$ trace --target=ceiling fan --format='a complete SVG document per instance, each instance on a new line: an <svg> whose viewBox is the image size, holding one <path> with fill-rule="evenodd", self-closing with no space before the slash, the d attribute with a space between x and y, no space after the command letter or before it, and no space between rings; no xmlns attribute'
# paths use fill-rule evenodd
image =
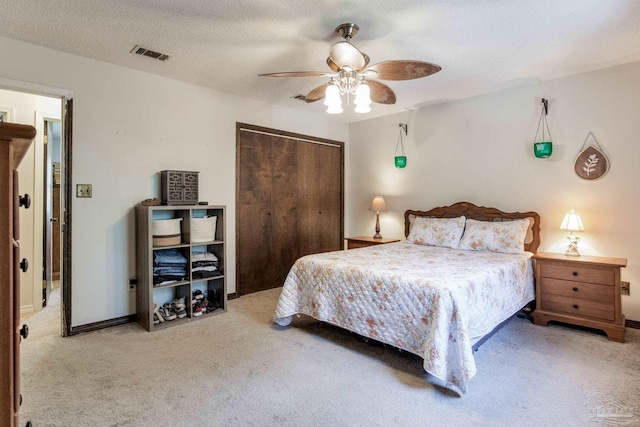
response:
<svg viewBox="0 0 640 427"><path fill-rule="evenodd" d="M324 104L328 106L327 113L338 113L342 112L340 95L354 95L355 112L370 112L370 103L391 104L396 103L396 95L390 87L374 79L395 81L422 78L433 74L441 70L440 66L428 62L408 60L392 60L382 62L369 66L370 59L368 55L357 49L350 41L357 33L359 29L358 24L346 23L338 26L335 30L344 40L331 45L326 62L331 72L309 71L266 73L258 75L268 77L329 77L330 81L311 90L304 98L307 103L315 102L326 97Z"/></svg>

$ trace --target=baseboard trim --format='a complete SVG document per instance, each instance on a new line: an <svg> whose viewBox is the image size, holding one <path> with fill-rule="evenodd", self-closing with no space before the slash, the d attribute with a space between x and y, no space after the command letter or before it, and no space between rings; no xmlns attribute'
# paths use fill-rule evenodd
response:
<svg viewBox="0 0 640 427"><path fill-rule="evenodd" d="M625 324L626 327L636 329L640 329L640 321L626 319Z"/></svg>
<svg viewBox="0 0 640 427"><path fill-rule="evenodd" d="M21 315L26 314L30 314L34 313L34 307L35 306L31 305L20 306L20 313Z"/></svg>
<svg viewBox="0 0 640 427"><path fill-rule="evenodd" d="M136 321L136 314L132 314L130 315L124 316L117 318L96 322L78 326L72 326L69 335L70 336L93 331L134 322Z"/></svg>
<svg viewBox="0 0 640 427"><path fill-rule="evenodd" d="M235 293L231 293L227 295L227 300L237 299L235 298L237 298L237 294Z"/></svg>

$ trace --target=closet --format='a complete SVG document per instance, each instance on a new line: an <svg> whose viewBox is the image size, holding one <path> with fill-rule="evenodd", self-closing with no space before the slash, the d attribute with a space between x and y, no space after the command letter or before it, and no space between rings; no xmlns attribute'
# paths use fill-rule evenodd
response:
<svg viewBox="0 0 640 427"><path fill-rule="evenodd" d="M236 244L237 296L281 286L295 260L304 255L342 249L343 244L344 188L344 143L238 123L237 127L236 210Z"/></svg>

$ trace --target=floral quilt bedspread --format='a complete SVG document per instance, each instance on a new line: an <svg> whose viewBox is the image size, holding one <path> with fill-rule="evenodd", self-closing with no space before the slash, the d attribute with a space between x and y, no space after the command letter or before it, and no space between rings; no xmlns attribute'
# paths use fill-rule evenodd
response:
<svg viewBox="0 0 640 427"><path fill-rule="evenodd" d="M352 250L331 252L306 256L297 260L286 278L274 317L275 322L283 326L290 325L293 315L302 313L421 356L424 360L424 368L433 378L434 382L462 394L466 393L469 381L476 373L471 341L488 333L496 326L534 299L533 271L530 259L531 253L513 254L461 250L419 245L407 241Z"/></svg>

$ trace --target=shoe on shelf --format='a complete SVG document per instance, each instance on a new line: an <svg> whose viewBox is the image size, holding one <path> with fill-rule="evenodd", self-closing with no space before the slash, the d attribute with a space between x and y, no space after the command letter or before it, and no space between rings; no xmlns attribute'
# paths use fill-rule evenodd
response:
<svg viewBox="0 0 640 427"><path fill-rule="evenodd" d="M153 313L153 321L154 325L160 323L160 321L158 315L155 313Z"/></svg>
<svg viewBox="0 0 640 427"><path fill-rule="evenodd" d="M192 292L193 299L198 300L200 300L204 298L203 292L197 289Z"/></svg>
<svg viewBox="0 0 640 427"><path fill-rule="evenodd" d="M162 311L158 305L156 304L154 304L154 308L153 312L154 316L154 320L155 322L155 317L157 317L159 322L161 323L165 321L165 320L161 312Z"/></svg>
<svg viewBox="0 0 640 427"><path fill-rule="evenodd" d="M164 318L164 319L169 321L174 320L178 317L177 316L173 309L171 307L171 303L166 303L161 309L160 307L160 312Z"/></svg>
<svg viewBox="0 0 640 427"><path fill-rule="evenodd" d="M180 308L184 309L186 306L184 297L180 298L179 298L172 301L171 306L174 309L180 309Z"/></svg>
<svg viewBox="0 0 640 427"><path fill-rule="evenodd" d="M177 308L175 311L177 318L183 318L187 316L187 313L185 308Z"/></svg>
<svg viewBox="0 0 640 427"><path fill-rule="evenodd" d="M200 302L196 302L196 303L193 307L193 316L196 317L201 316L203 313L203 308Z"/></svg>

